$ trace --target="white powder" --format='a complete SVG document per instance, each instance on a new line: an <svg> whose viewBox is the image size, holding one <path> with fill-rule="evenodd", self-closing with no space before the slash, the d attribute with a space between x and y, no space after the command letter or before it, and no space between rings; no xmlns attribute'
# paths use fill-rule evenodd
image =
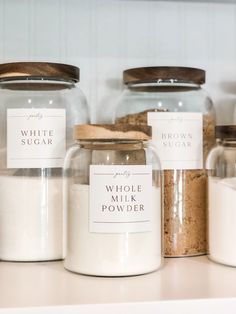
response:
<svg viewBox="0 0 236 314"><path fill-rule="evenodd" d="M236 178L231 178L221 179L210 177L209 180L209 206L208 213L209 225L208 223L209 231L208 235L209 237L209 257L215 261L232 266L236 266L236 250L235 246L236 240Z"/></svg>
<svg viewBox="0 0 236 314"><path fill-rule="evenodd" d="M62 259L62 178L21 177L13 176L0 176L0 259L4 260L19 261L34 261Z"/></svg>
<svg viewBox="0 0 236 314"><path fill-rule="evenodd" d="M65 263L65 267L70 270L81 273L86 274L102 276L119 276L132 275L150 272L155 270L160 267L162 259L161 256L161 220L160 197L160 189L153 187L150 192L150 196L153 200L152 221L152 231L148 232L126 233L89 233L89 185L81 185L73 184L70 190L70 200L67 220L68 218L67 253Z"/></svg>

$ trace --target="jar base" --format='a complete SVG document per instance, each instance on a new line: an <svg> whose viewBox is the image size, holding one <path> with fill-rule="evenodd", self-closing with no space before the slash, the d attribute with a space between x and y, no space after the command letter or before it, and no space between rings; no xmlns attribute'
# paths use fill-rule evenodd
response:
<svg viewBox="0 0 236 314"><path fill-rule="evenodd" d="M23 263L27 263L42 262L59 261L63 259L63 257L62 256L52 257L42 257L32 258L28 257L22 258L12 257L8 257L4 256L6 257L0 257L0 260L4 262L10 262Z"/></svg>
<svg viewBox="0 0 236 314"><path fill-rule="evenodd" d="M129 271L123 271L117 272L119 271L113 272L112 271L106 272L97 270L97 271L85 269L79 267L75 267L68 265L65 262L64 264L64 268L69 271L77 274L90 276L101 277L126 277L137 276L146 274L154 272L158 270L162 267L162 263L154 267L147 267L146 269Z"/></svg>
<svg viewBox="0 0 236 314"><path fill-rule="evenodd" d="M217 259L216 257L216 259L210 255L207 255L208 259L213 262L223 266L226 266L235 268L236 266L236 259L233 263L231 262L228 263L222 259Z"/></svg>
<svg viewBox="0 0 236 314"><path fill-rule="evenodd" d="M182 255L164 255L165 258L180 258L189 257L193 257L202 256L208 254L205 252L203 253L188 254Z"/></svg>

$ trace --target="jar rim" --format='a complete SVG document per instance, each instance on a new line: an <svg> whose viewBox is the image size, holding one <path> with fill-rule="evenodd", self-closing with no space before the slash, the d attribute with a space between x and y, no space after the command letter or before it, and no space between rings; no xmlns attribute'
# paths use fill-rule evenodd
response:
<svg viewBox="0 0 236 314"><path fill-rule="evenodd" d="M205 83L205 70L197 68L188 67L170 66L152 66L148 67L143 67L133 68L127 69L123 71L123 81L126 85L130 84L147 83L151 83L161 81L165 81L167 80L175 82L179 81L180 82L185 82L193 83L201 85Z"/></svg>
<svg viewBox="0 0 236 314"><path fill-rule="evenodd" d="M0 64L0 79L5 81L15 79L31 79L35 78L40 79L38 78L45 79L61 79L68 80L72 81L76 83L80 81L80 69L73 65L65 64L61 63L43 62L14 62L12 63L8 63Z"/></svg>
<svg viewBox="0 0 236 314"><path fill-rule="evenodd" d="M139 125L123 124L89 124L75 125L74 128L73 136L75 140L141 140L143 141L151 139L151 133L152 127L145 125Z"/></svg>

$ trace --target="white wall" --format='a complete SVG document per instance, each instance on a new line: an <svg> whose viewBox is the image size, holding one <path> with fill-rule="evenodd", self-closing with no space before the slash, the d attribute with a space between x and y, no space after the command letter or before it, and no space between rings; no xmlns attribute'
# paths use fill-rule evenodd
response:
<svg viewBox="0 0 236 314"><path fill-rule="evenodd" d="M218 123L232 123L232 111L233 105L236 101L236 2L230 1L219 3L219 1L159 1L97 0L0 0L0 62L17 61L49 61L69 63L77 65L81 68L81 87L84 91L92 110L92 118L101 121L108 119L114 104L122 88L121 80L123 69L135 66L156 65L173 65L194 66L206 69L207 73L207 83L205 87L210 93L217 107L218 117ZM103 115L106 110L106 115L101 118L101 108Z"/></svg>

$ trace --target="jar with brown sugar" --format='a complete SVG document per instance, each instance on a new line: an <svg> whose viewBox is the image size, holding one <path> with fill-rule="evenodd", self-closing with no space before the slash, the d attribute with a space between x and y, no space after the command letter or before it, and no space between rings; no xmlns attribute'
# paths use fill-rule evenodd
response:
<svg viewBox="0 0 236 314"><path fill-rule="evenodd" d="M114 120L118 123L143 125L147 124L153 127L153 141L157 148L164 173L164 248L165 256L190 256L206 254L206 183L205 160L207 154L214 143L215 111L211 99L201 86L205 83L205 71L201 69L182 67L167 67L149 67L128 69L123 72L123 79L125 88L116 108Z"/></svg>

